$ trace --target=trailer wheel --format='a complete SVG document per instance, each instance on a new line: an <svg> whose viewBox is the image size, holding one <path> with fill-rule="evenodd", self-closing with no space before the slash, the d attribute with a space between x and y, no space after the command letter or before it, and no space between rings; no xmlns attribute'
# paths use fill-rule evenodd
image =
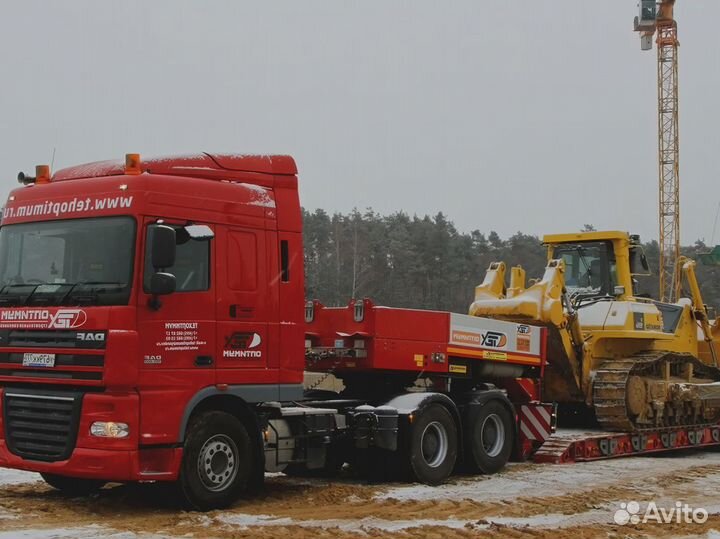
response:
<svg viewBox="0 0 720 539"><path fill-rule="evenodd" d="M253 454L251 440L246 428L239 419L228 413L217 411L200 413L190 424L184 447L184 451L179 480L180 492L189 507L202 511L226 507L250 488L252 478L253 466L257 466Z"/></svg>
<svg viewBox="0 0 720 539"><path fill-rule="evenodd" d="M431 485L437 485L447 479L452 472L457 458L458 440L457 429L454 419L444 406L432 403L420 412L416 412L409 435L409 449L408 453L410 473L417 481Z"/></svg>
<svg viewBox="0 0 720 539"><path fill-rule="evenodd" d="M513 448L514 430L512 417L508 409L500 402L496 400L491 400L481 405L469 405L465 426L465 443L464 462L466 470L473 473L493 474L503 468L507 462Z"/></svg>
<svg viewBox="0 0 720 539"><path fill-rule="evenodd" d="M49 473L41 473L43 480L54 488L69 496L86 496L100 490L106 483L106 481L100 480L68 477Z"/></svg>

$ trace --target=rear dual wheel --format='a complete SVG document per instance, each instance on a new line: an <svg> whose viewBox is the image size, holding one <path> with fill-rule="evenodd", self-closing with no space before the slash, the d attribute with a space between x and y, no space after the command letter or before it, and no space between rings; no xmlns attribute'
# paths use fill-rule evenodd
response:
<svg viewBox="0 0 720 539"><path fill-rule="evenodd" d="M415 413L413 421L410 425L408 455L408 465L411 477L417 481L431 485L436 485L445 481L453 471L457 459L458 447L458 430L454 419L450 413L444 406L437 404L432 404Z"/></svg>
<svg viewBox="0 0 720 539"><path fill-rule="evenodd" d="M463 462L467 471L473 473L493 474L503 468L507 462L512 451L514 440L514 424L512 416L507 407L497 400L491 400L481 404L475 404L468 407L465 419L464 457Z"/></svg>

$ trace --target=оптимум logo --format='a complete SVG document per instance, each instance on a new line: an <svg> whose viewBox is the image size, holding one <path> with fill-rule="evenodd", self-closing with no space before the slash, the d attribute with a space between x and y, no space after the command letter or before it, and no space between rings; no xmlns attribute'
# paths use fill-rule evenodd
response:
<svg viewBox="0 0 720 539"><path fill-rule="evenodd" d="M641 507L639 503L634 501L620 503L620 508L614 513L614 522L619 525L646 523L674 523L701 524L707 521L708 517L708 513L706 509L702 508L693 508L677 500L672 508L668 509L664 507L660 507L653 501L649 502L644 511L641 511Z"/></svg>
<svg viewBox="0 0 720 539"><path fill-rule="evenodd" d="M84 310L80 309L59 309L53 314L49 309L6 309L0 311L0 323L3 327L35 329L45 328L58 329L71 329L83 326L86 322L88 318Z"/></svg>
<svg viewBox="0 0 720 539"><path fill-rule="evenodd" d="M236 332L226 337L225 346L223 352L223 357L228 358L262 358L262 350L258 350L262 342L261 336L257 333L241 332Z"/></svg>
<svg viewBox="0 0 720 539"><path fill-rule="evenodd" d="M59 309L55 315L51 315L49 326L50 328L63 329L70 329L82 326L87 320L87 315L82 309Z"/></svg>
<svg viewBox="0 0 720 539"><path fill-rule="evenodd" d="M498 348L503 348L507 343L507 336L503 333L496 331L487 331L482 337L481 345L489 347Z"/></svg>

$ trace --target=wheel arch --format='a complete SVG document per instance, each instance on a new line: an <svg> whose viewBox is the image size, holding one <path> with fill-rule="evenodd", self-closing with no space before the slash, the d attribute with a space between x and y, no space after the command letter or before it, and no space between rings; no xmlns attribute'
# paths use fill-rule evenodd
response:
<svg viewBox="0 0 720 539"><path fill-rule="evenodd" d="M446 395L441 393L427 392L429 393L406 393L395 397L386 402L385 405L396 409L399 415L408 416L414 413L419 412L433 404L439 404L448 410L456 426L458 437L458 447L461 448L462 438L462 420L460 411L455 401Z"/></svg>
<svg viewBox="0 0 720 539"><path fill-rule="evenodd" d="M469 396L467 403L469 405L477 404L479 405L483 405L492 400L496 400L502 404L515 419L516 414L516 410L514 406L507 396L504 391L497 389L489 389L487 390L483 390L472 392Z"/></svg>
<svg viewBox="0 0 720 539"><path fill-rule="evenodd" d="M202 412L211 411L222 411L230 414L238 418L252 434L261 430L258 416L253 412L252 407L241 398L233 395L227 395L217 394L215 395L210 395L197 402L191 409L188 409L189 413L185 414L179 435L179 443L184 442L188 427L193 418Z"/></svg>
<svg viewBox="0 0 720 539"><path fill-rule="evenodd" d="M237 416L240 420L252 420L247 426L259 426L259 416L254 410L254 405L265 402L278 401L291 401L301 399L303 394L302 384L249 384L225 386L222 390L214 386L205 387L196 392L186 405L179 427L177 442L183 444L190 419L198 410L205 411L216 405L218 410L225 411Z"/></svg>

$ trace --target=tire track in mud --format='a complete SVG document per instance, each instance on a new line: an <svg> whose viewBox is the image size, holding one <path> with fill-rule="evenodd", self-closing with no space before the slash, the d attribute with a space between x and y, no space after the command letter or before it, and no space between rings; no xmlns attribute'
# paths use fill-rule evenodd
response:
<svg viewBox="0 0 720 539"><path fill-rule="evenodd" d="M453 500L418 500L374 499L371 488L331 484L325 487L309 486L290 495L269 496L262 500L254 501L239 508L243 513L272 515L276 517L286 517L295 520L341 519L356 519L381 516L389 520L409 520L425 518L443 519L448 518L473 520L489 516L524 517L555 513L569 515L585 512L611 503L634 498L657 497L659 491L673 485L682 484L714 474L720 474L720 464L688 468L679 473L674 471L648 478L637 484L616 484L600 487L593 486L570 493L551 496L523 496L511 499L502 499L502 493L498 493L499 501ZM477 488L484 488L481 482Z"/></svg>
<svg viewBox="0 0 720 539"><path fill-rule="evenodd" d="M559 530L548 527L523 525L501 525L487 521L494 517L530 517L551 514L578 515L599 509L607 510L608 523L612 517L611 505L623 500L656 498L673 494L673 490L685 490L689 483L720 474L720 463L661 473L638 481L637 477L619 478L617 484L598 487L591 484L574 492L545 496L540 494L503 499L484 501L465 499L398 500L375 498L391 487L372 485L290 480L286 478L270 478L265 492L253 500L241 500L228 510L200 514L178 510L176 502L162 485L128 485L104 489L95 497L68 499L41 483L0 487L0 512L14 514L15 519L0 519L0 527L7 531L31 528L60 528L98 524L120 531L174 535L192 534L198 537L238 538L255 537L262 539L291 536L295 539L359 537L357 532L332 526L332 521L357 521L375 519L385 522L431 519L437 521L449 519L468 521L463 528L432 525L395 530L360 525L359 530L369 537L427 538L506 537L521 539L544 538L596 537L659 536L676 536L690 533L686 526L673 524L621 527L603 523L574 526ZM287 521L287 525L262 524L247 527L227 521L234 515L266 515ZM720 516L712 515L706 524L692 526L692 534L720 528ZM485 489L484 481L478 481L478 489Z"/></svg>

